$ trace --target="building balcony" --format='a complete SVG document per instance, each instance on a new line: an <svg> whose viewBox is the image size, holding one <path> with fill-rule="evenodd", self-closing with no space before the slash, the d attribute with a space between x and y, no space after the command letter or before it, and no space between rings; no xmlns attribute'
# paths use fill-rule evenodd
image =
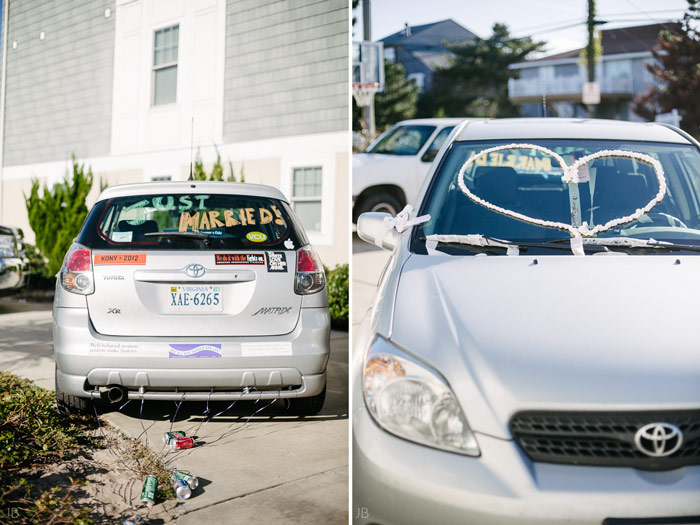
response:
<svg viewBox="0 0 700 525"><path fill-rule="evenodd" d="M569 76L553 76L547 79L540 78L518 79L510 79L508 85L509 99L515 103L537 103L541 102L543 94L551 101L581 102L583 84L587 79L585 75L580 74ZM626 75L624 76L606 76L596 79L600 84L601 99L610 101L622 99L631 99L635 95L633 77Z"/></svg>

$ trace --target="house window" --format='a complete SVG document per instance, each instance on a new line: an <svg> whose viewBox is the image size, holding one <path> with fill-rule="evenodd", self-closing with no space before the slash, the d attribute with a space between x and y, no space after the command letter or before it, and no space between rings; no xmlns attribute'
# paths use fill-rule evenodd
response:
<svg viewBox="0 0 700 525"><path fill-rule="evenodd" d="M322 167L293 168L292 189L292 206L295 213L307 231L315 231L320 232L322 228L321 222L322 218Z"/></svg>
<svg viewBox="0 0 700 525"><path fill-rule="evenodd" d="M423 93L425 86L425 73L414 73L407 75L407 78L414 81L414 83L418 86L419 92Z"/></svg>
<svg viewBox="0 0 700 525"><path fill-rule="evenodd" d="M153 77L153 96L152 105L156 105L176 103L179 29L179 24L171 27L165 28L155 31L154 36Z"/></svg>

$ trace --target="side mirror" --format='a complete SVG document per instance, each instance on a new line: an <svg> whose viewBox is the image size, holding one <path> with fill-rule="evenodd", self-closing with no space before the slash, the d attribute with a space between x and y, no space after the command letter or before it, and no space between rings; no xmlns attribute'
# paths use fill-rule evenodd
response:
<svg viewBox="0 0 700 525"><path fill-rule="evenodd" d="M377 236L382 237L381 248L392 251L396 246L399 236L398 232L393 228L387 230L384 224L384 218L392 218L391 214L380 212L368 212L360 215L357 222L357 231L358 235L362 240L371 244L376 244Z"/></svg>

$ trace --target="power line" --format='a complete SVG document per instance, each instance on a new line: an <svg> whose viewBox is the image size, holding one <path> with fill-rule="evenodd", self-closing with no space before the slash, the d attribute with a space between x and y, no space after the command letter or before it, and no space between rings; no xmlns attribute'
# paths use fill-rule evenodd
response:
<svg viewBox="0 0 700 525"><path fill-rule="evenodd" d="M550 31L570 28L576 25L585 23L585 19L579 18L563 20L519 29L512 28L513 33L523 33L532 32L532 34L540 33L545 31ZM625 19L617 20L607 20L611 17L635 15L640 13L638 12L626 12L603 14L601 13L599 18L603 18L610 22L617 22L628 21ZM686 12L682 7L675 9L667 9L642 12L643 14L674 12ZM662 23L665 21L660 21L652 17L648 17L645 19L653 20ZM643 21L644 19L635 19L631 21ZM557 24L566 24L561 26Z"/></svg>

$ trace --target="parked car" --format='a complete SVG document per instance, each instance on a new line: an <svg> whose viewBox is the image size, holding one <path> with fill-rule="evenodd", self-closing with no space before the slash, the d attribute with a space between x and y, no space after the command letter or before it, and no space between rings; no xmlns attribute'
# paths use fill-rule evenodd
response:
<svg viewBox="0 0 700 525"><path fill-rule="evenodd" d="M10 295L18 292L26 285L27 273L27 262L24 254L23 233L20 229L0 225L0 296Z"/></svg>
<svg viewBox="0 0 700 525"><path fill-rule="evenodd" d="M434 163L414 205L394 219L383 213L367 213L358 218L359 237L393 251L373 304L359 327L352 370L354 514L356 523L512 523L525 524L700 523L700 306L700 144L681 130L660 124L568 119L502 119L461 123Z"/></svg>
<svg viewBox="0 0 700 525"><path fill-rule="evenodd" d="M396 215L408 202L412 202L436 155L454 127L464 119L435 118L408 120L399 122L376 139L364 153L353 154L352 190L353 198L353 221L363 212L386 212Z"/></svg>
<svg viewBox="0 0 700 525"><path fill-rule="evenodd" d="M291 411L301 414L316 414L324 404L330 341L330 319L323 267L285 197L276 189L261 185L208 182L161 182L115 186L102 191L75 242L66 255L57 284L53 313L54 344L56 363L56 394L59 408L65 411L92 410L91 399L113 404L129 399L193 401L289 399Z"/></svg>

